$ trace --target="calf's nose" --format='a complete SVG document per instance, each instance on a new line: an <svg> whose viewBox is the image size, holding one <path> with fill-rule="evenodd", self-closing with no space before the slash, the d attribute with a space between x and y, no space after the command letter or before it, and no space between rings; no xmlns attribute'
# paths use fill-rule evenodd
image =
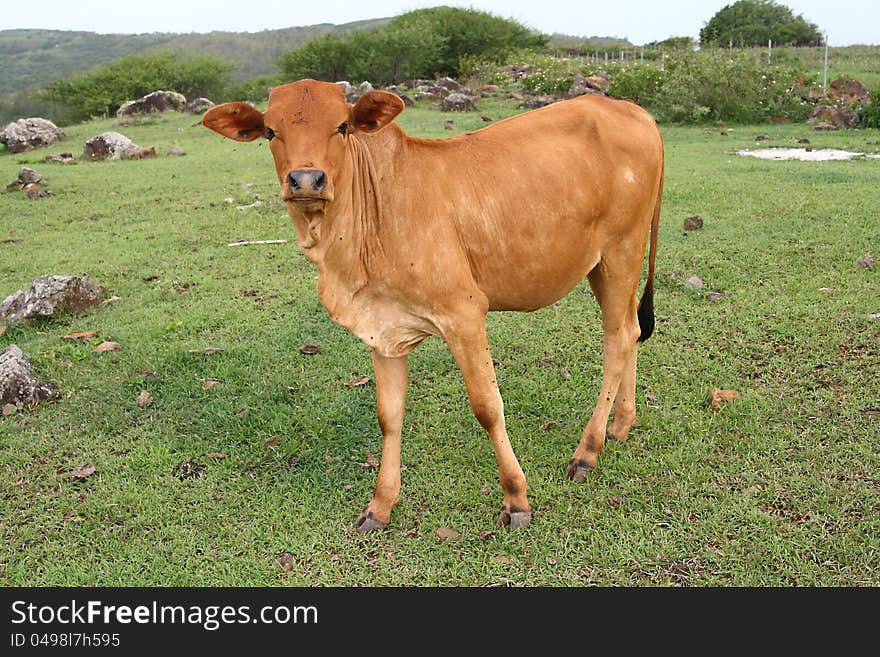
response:
<svg viewBox="0 0 880 657"><path fill-rule="evenodd" d="M323 171L315 169L300 169L291 171L288 173L288 182L291 192L297 194L320 193L324 188L326 184L326 175Z"/></svg>

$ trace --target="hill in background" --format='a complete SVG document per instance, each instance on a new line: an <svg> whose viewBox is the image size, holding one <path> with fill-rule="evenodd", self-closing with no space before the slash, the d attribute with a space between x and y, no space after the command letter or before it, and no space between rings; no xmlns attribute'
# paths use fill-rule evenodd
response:
<svg viewBox="0 0 880 657"><path fill-rule="evenodd" d="M123 55L169 50L182 55L213 55L236 62L235 78L241 80L278 72L277 62L281 54L296 47L312 37L329 33L344 34L355 30L383 26L390 18L380 18L337 25L321 24L250 33L222 32L177 34L167 33L152 33L132 35L48 30L0 30L0 97L43 86L57 78L83 72L105 64Z"/></svg>

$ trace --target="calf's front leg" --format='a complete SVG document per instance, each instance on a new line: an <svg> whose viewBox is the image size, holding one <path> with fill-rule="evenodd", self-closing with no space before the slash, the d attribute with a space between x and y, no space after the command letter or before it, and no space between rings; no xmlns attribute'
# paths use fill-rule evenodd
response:
<svg viewBox="0 0 880 657"><path fill-rule="evenodd" d="M405 413L405 405L408 377L407 356L392 358L383 356L372 349L372 356L376 386L376 397L378 418L383 437L380 467L373 498L356 521L357 532L363 533L383 528L389 523L392 509L397 504L400 488L400 454L402 425Z"/></svg>

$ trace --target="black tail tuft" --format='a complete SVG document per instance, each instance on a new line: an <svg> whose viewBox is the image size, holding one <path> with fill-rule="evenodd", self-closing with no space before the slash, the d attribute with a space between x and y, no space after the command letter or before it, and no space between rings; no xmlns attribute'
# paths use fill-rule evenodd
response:
<svg viewBox="0 0 880 657"><path fill-rule="evenodd" d="M653 299L654 293L652 280L648 280L639 304L637 314L641 332L638 341L643 342L651 336L654 330L655 322L653 303Z"/></svg>

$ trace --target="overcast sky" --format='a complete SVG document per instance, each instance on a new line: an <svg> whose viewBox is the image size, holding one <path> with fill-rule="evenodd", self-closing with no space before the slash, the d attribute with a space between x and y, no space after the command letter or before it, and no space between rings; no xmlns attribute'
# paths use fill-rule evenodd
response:
<svg viewBox="0 0 880 657"><path fill-rule="evenodd" d="M699 31L716 12L735 0L616 0L597 2L582 0L373 0L362 2L335 0L259 0L252 3L226 2L215 0L152 0L129 2L114 0L41 0L37 5L10 7L0 15L0 29L35 28L90 31L104 33L254 31L326 23L339 24L358 20L393 16L414 9L444 4L478 9L518 21L532 28L548 34L556 32L581 36L614 36L628 39L636 45L675 36L698 37ZM790 0L782 3L827 33L831 45L880 44L880 0Z"/></svg>

